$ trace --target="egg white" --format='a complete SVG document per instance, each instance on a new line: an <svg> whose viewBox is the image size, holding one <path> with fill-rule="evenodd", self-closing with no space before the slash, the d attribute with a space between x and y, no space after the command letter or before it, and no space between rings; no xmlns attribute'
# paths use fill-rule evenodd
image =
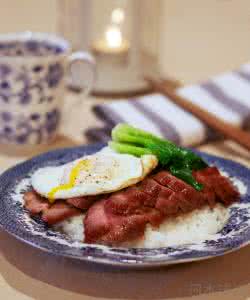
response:
<svg viewBox="0 0 250 300"><path fill-rule="evenodd" d="M53 197L55 199L65 199L73 197L102 194L117 191L137 183L147 176L157 165L158 163L156 156L152 155L145 155L140 158L131 155L115 153L106 149L105 151L101 151L93 155L83 157L79 159L61 166L40 168L31 177L31 183L36 192L45 197L48 198L52 189L61 185L66 184L69 180L72 169L80 160L87 160L89 163L89 168L81 172L77 178L74 186L68 189L58 190Z"/></svg>

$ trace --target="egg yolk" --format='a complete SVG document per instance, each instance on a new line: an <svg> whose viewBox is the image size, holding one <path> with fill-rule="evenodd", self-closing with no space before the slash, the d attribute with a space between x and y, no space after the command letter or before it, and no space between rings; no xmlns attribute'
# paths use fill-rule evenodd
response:
<svg viewBox="0 0 250 300"><path fill-rule="evenodd" d="M66 190L73 188L75 186L77 178L79 175L81 171L86 171L90 169L90 165L91 165L89 160L85 159L78 162L72 169L70 173L69 182L65 184L52 188L51 190L48 194L48 198L50 203L52 203L56 200L54 198L56 193L59 191Z"/></svg>

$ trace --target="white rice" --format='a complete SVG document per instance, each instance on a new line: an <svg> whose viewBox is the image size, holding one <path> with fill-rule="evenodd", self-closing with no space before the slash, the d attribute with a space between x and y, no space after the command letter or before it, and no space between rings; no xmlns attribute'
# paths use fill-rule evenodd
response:
<svg viewBox="0 0 250 300"><path fill-rule="evenodd" d="M143 247L147 248L162 247L178 245L209 239L223 228L229 217L229 209L228 209L218 203L212 210L207 206L201 209L199 209L187 214L173 218L169 218L160 225L159 228L154 228L150 225L147 225L143 239L121 245L127 247ZM63 232L76 241L84 241L84 228L83 223L84 215L80 216L72 217L54 226L55 229Z"/></svg>
<svg viewBox="0 0 250 300"><path fill-rule="evenodd" d="M61 222L54 225L53 228L64 233L70 237L75 241L83 241L84 237L84 225L83 227L84 214L69 218Z"/></svg>
<svg viewBox="0 0 250 300"><path fill-rule="evenodd" d="M187 214L173 218L166 219L158 228L154 228L150 225L148 225L145 231L144 238L136 242L130 244L127 246L140 247L151 248L172 246L181 245L204 240L209 239L223 228L227 221L229 217L229 210L218 203L212 210L207 206L201 209L196 210Z"/></svg>

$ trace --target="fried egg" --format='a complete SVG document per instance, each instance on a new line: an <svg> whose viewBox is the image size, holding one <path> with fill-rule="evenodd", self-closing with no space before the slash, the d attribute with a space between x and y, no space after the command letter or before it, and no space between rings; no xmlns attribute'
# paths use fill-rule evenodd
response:
<svg viewBox="0 0 250 300"><path fill-rule="evenodd" d="M158 162L156 156L152 155L145 155L139 158L128 154L120 154L110 151L105 150L92 155L85 156L69 163L59 166L44 167L37 170L31 177L31 183L35 191L41 195L47 198L52 202L57 199L65 199L73 197L102 194L117 191L137 183L142 180L157 166Z"/></svg>

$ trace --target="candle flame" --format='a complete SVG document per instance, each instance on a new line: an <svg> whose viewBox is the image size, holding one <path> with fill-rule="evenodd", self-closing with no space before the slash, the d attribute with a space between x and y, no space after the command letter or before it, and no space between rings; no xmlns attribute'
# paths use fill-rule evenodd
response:
<svg viewBox="0 0 250 300"><path fill-rule="evenodd" d="M105 33L105 38L107 43L109 47L113 48L117 48L121 46L122 42L122 35L121 31L119 27L114 25L112 25L108 27Z"/></svg>

